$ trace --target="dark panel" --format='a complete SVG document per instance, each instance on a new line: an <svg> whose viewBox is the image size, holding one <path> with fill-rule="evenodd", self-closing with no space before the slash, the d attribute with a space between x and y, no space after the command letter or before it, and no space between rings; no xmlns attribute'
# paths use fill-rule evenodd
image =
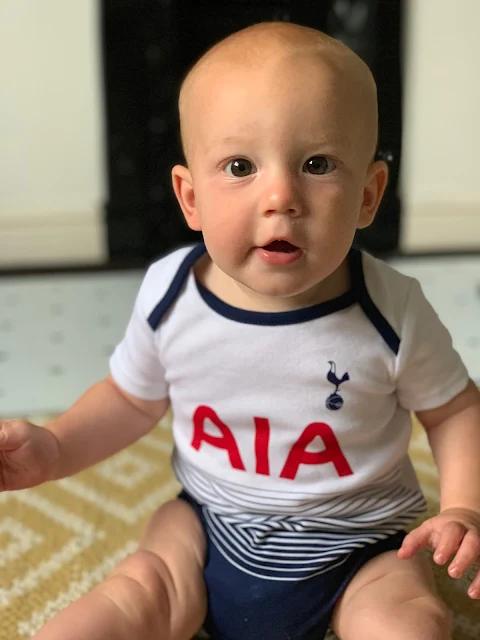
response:
<svg viewBox="0 0 480 640"><path fill-rule="evenodd" d="M194 61L215 42L232 32L261 20L286 20L321 29L341 39L365 59L371 67L378 82L381 125L379 149L392 157L390 186L376 222L371 228L359 234L358 243L375 252L392 251L398 244L400 206L396 193L400 155L401 126L400 59L400 0L329 0L313 2L309 0L238 0L231 2L216 0L102 0L102 26L107 122L109 197L106 209L111 260L151 260L173 248L199 237L186 226L173 194L170 177L171 167L182 158L178 138L176 99L181 78Z"/></svg>
<svg viewBox="0 0 480 640"><path fill-rule="evenodd" d="M165 251L179 241L188 240L189 232L180 215L170 187L170 169L178 155L177 146L175 95L178 81L178 68L173 64L176 48L175 32L176 24L171 8L165 3L147 1L107 0L103 5L104 70L106 89L109 201L107 207L108 237L111 258L115 260L141 257L148 260Z"/></svg>

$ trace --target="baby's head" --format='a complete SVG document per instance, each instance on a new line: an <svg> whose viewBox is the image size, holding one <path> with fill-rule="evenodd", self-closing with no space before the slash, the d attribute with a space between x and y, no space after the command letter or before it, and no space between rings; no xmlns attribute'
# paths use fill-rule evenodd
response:
<svg viewBox="0 0 480 640"><path fill-rule="evenodd" d="M271 22L258 24L233 34L210 49L190 70L181 88L179 103L182 141L188 167L175 166L172 173L175 192L190 228L202 231L213 264L244 289L260 296L289 298L304 294L333 274L343 262L352 243L356 229L368 226L373 220L386 184L387 169L384 163L374 161L377 141L377 102L375 82L366 64L346 46L318 31L298 25Z"/></svg>

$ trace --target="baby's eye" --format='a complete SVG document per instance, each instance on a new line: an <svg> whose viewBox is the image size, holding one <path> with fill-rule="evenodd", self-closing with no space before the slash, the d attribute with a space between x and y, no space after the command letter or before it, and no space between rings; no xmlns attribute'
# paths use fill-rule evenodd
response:
<svg viewBox="0 0 480 640"><path fill-rule="evenodd" d="M319 175L323 175L329 173L335 169L335 165L332 160L324 156L315 156L308 159L304 165L304 170L312 174Z"/></svg>
<svg viewBox="0 0 480 640"><path fill-rule="evenodd" d="M245 177L255 172L255 168L253 164L248 160L243 158L236 158L228 163L225 168L226 172L230 175L236 177Z"/></svg>

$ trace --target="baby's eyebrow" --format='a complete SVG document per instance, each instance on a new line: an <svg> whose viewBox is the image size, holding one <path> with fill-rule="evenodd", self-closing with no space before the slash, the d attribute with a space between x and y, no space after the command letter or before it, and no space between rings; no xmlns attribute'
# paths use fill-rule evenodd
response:
<svg viewBox="0 0 480 640"><path fill-rule="evenodd" d="M345 143L345 137L340 134L340 131L338 135L325 136L325 138L314 140L299 141L298 145L313 152L316 150L328 150L337 147L343 143ZM209 140L205 148L205 152L209 152L214 148L220 145L247 145L254 142L256 139L249 136L233 135L223 137Z"/></svg>
<svg viewBox="0 0 480 640"><path fill-rule="evenodd" d="M319 139L311 141L299 142L299 146L301 146L308 152L323 151L327 152L337 148L345 143L345 138L339 135L337 136L332 136Z"/></svg>
<svg viewBox="0 0 480 640"><path fill-rule="evenodd" d="M230 135L232 136L227 136L209 141L206 146L205 151L208 152L213 148L220 145L235 144L244 144L248 143L252 141L252 139L245 136L240 136L236 135L236 136Z"/></svg>

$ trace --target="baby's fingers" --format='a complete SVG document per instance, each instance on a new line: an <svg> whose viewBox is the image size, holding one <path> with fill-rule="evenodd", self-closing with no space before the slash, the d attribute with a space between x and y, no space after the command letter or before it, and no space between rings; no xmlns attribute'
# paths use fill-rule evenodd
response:
<svg viewBox="0 0 480 640"><path fill-rule="evenodd" d="M449 568L449 573L451 577L458 578L474 563L475 563L480 555L480 535L474 531L468 531L463 540L458 551Z"/></svg>
<svg viewBox="0 0 480 640"><path fill-rule="evenodd" d="M404 539L401 547L398 551L398 556L402 559L407 559L413 556L422 549L430 545L431 529L430 521L427 520L418 527L410 532Z"/></svg>
<svg viewBox="0 0 480 640"><path fill-rule="evenodd" d="M449 573L451 577L456 578L460 577L472 564L476 562L480 555L480 536L478 532L470 530L465 535L456 555L449 568Z"/></svg>
<svg viewBox="0 0 480 640"><path fill-rule="evenodd" d="M24 444L28 437L31 425L23 421L14 420L0 422L0 450L12 450L16 449Z"/></svg>
<svg viewBox="0 0 480 640"><path fill-rule="evenodd" d="M0 450L12 449L12 440L15 441L18 437L18 430L15 425L16 423L13 421L4 421L0 423Z"/></svg>
<svg viewBox="0 0 480 640"><path fill-rule="evenodd" d="M464 525L458 522L449 522L443 526L438 543L435 547L435 550L433 558L436 563L442 565L446 563L453 554L455 554L460 547L467 531Z"/></svg>
<svg viewBox="0 0 480 640"><path fill-rule="evenodd" d="M479 599L480 601L480 568L476 571L476 575L470 586L468 590L468 595L473 599ZM480 562L480 555L477 559L477 562Z"/></svg>

